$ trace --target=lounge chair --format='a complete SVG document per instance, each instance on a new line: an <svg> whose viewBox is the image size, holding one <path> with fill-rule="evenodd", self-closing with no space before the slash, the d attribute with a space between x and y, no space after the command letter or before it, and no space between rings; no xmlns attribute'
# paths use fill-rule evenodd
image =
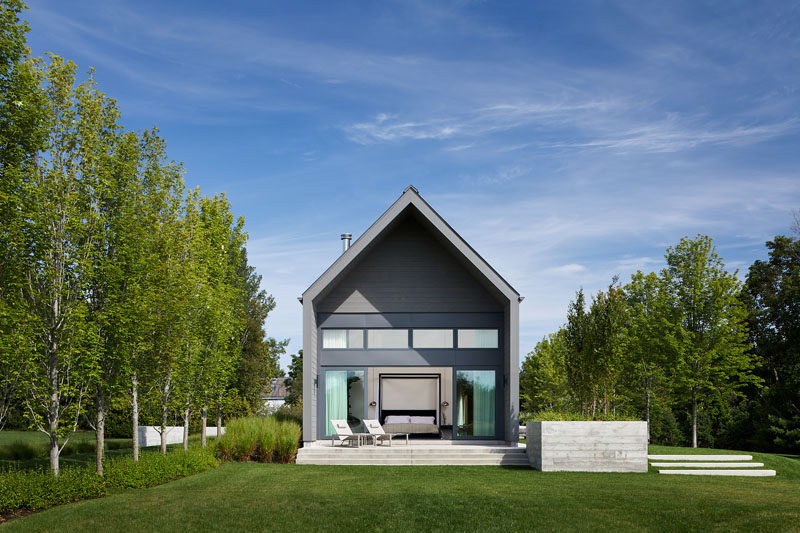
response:
<svg viewBox="0 0 800 533"><path fill-rule="evenodd" d="M330 420L336 434L331 436L333 447L338 439L342 446L346 443L350 445L360 446L361 439L364 434L353 434L353 433L346 420Z"/></svg>
<svg viewBox="0 0 800 533"><path fill-rule="evenodd" d="M408 445L409 433L386 433L378 420L364 420L363 422L373 440L373 444L377 445L381 442L389 441L389 446L391 446L393 437L401 436L405 436L406 441L406 445Z"/></svg>

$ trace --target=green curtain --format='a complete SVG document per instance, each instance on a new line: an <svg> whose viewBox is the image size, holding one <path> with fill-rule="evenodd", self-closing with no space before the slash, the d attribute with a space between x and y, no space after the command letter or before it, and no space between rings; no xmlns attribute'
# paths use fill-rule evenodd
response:
<svg viewBox="0 0 800 533"><path fill-rule="evenodd" d="M335 431L330 421L333 420L347 420L347 400L348 396L347 391L347 371L326 371L325 378L326 398L325 396L326 426L326 435L334 435Z"/></svg>
<svg viewBox="0 0 800 533"><path fill-rule="evenodd" d="M474 419L473 426L473 436L495 436L495 406L496 398L495 375L495 371L474 371L472 376L473 380L473 415Z"/></svg>

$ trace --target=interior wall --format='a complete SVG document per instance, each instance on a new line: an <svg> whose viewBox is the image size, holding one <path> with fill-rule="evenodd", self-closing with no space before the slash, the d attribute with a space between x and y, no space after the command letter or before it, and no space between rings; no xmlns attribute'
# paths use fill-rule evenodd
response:
<svg viewBox="0 0 800 533"><path fill-rule="evenodd" d="M384 374L405 375L424 374L433 375L438 374L440 377L440 401L444 401L448 402L448 406L440 406L442 419L441 425L451 425L452 421L453 397L452 399L453 381L453 369L450 367L368 367L368 414L370 419L378 419L379 389L379 375Z"/></svg>

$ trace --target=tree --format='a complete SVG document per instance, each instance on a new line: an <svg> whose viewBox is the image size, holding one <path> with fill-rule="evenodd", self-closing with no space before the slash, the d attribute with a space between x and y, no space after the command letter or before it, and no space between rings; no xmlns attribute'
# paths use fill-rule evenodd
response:
<svg viewBox="0 0 800 533"><path fill-rule="evenodd" d="M44 144L46 133L43 119L46 109L44 92L39 89L39 71L32 62L26 59L28 52L24 38L29 26L18 18L25 6L21 0L0 0L0 229L0 327L0 430L4 428L10 408L19 400L23 363L34 351L33 318L26 307L22 292L25 285L24 243L27 214L35 208L32 197L27 192L30 186L30 175L36 163L36 155Z"/></svg>
<svg viewBox="0 0 800 533"><path fill-rule="evenodd" d="M288 393L284 402L290 406L302 405L303 397L303 351L301 348L297 354L292 355L292 359L289 368L287 379L285 383Z"/></svg>
<svg viewBox="0 0 800 533"><path fill-rule="evenodd" d="M247 264L246 252L241 259L238 271L238 278L241 288L242 301L241 305L244 312L244 319L241 324L240 342L241 352L234 379L233 386L243 398L252 412L257 411L262 401L262 395L268 389L273 378L281 375L279 359L288 344L288 340L278 341L273 338L267 338L264 324L269 314L275 307L274 298L265 291L260 288L262 279L255 271L254 267Z"/></svg>
<svg viewBox="0 0 800 533"><path fill-rule="evenodd" d="M614 276L606 292L599 291L593 298L587 318L587 341L585 345L587 373L592 379L590 383L594 398L601 398L605 415L608 415L612 405L615 413L617 402L616 394L618 381L623 368L624 331L627 319L624 294L616 285L618 277Z"/></svg>
<svg viewBox="0 0 800 533"><path fill-rule="evenodd" d="M668 340L672 338L669 334L670 319L668 315L668 300L664 285L656 273L643 274L640 270L632 276L630 283L625 286L625 293L628 316L628 325L626 333L624 350L626 354L627 374L633 378L629 380L628 385L635 395L642 395L644 406L644 418L649 424L651 420L651 406L655 392L666 392L664 388L666 376L665 372L672 350Z"/></svg>
<svg viewBox="0 0 800 533"><path fill-rule="evenodd" d="M710 237L699 235L695 239L683 238L679 244L668 249L666 255L667 267L661 272L670 298L670 304L674 319L670 340L676 348L676 358L671 374L676 394L691 404L691 447L697 447L697 404L705 404L724 395L731 396L739 394L742 386L759 381L753 373L754 360L749 351L750 346L747 341L746 310L738 298L740 286L735 274L729 274L717 253Z"/></svg>
<svg viewBox="0 0 800 533"><path fill-rule="evenodd" d="M594 381L593 368L589 344L589 318L586 312L583 290L581 288L576 294L576 299L569 306L565 331L566 355L566 371L568 388L577 402L582 413L588 414Z"/></svg>
<svg viewBox="0 0 800 533"><path fill-rule="evenodd" d="M797 453L800 448L800 240L783 236L778 236L766 243L770 258L766 261L758 260L750 267L743 292L743 298L749 307L750 338L761 361L760 376L764 379L765 385L760 402L764 407L766 416L757 416L757 426L761 431L770 433L771 444L779 450Z"/></svg>
<svg viewBox="0 0 800 533"><path fill-rule="evenodd" d="M45 127L48 133L42 152L29 175L26 191L35 207L26 213L21 244L25 284L23 290L24 303L36 324L36 349L26 362L22 372L27 413L32 424L50 439L50 462L53 473L58 475L60 451L77 428L79 417L83 411L88 389L96 378L98 354L97 332L90 324L86 280L97 245L101 214L88 191L97 186L110 135L109 125L117 114L114 104L97 91L91 78L75 87L75 65L56 56L50 56L49 63L43 66L37 59L31 61L47 104Z"/></svg>
<svg viewBox="0 0 800 533"><path fill-rule="evenodd" d="M526 357L522 364L520 375L520 401L522 411L531 413L547 409L568 409L568 398L564 393L567 388L567 380L565 368L565 362L567 349L565 329L560 329L558 332L542 339Z"/></svg>

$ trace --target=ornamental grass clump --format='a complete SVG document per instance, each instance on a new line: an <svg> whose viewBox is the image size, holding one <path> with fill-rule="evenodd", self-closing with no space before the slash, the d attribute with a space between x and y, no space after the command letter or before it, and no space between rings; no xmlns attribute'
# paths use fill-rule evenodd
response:
<svg viewBox="0 0 800 533"><path fill-rule="evenodd" d="M296 456L299 444L301 433L301 429L299 425L294 422L282 422L280 428L277 445L276 454L280 462L285 463L293 462Z"/></svg>
<svg viewBox="0 0 800 533"><path fill-rule="evenodd" d="M293 422L280 422L272 417L247 417L232 420L227 424L225 432L217 441L216 455L223 460L233 460L243 462L291 462L296 454L300 436L300 426Z"/></svg>

